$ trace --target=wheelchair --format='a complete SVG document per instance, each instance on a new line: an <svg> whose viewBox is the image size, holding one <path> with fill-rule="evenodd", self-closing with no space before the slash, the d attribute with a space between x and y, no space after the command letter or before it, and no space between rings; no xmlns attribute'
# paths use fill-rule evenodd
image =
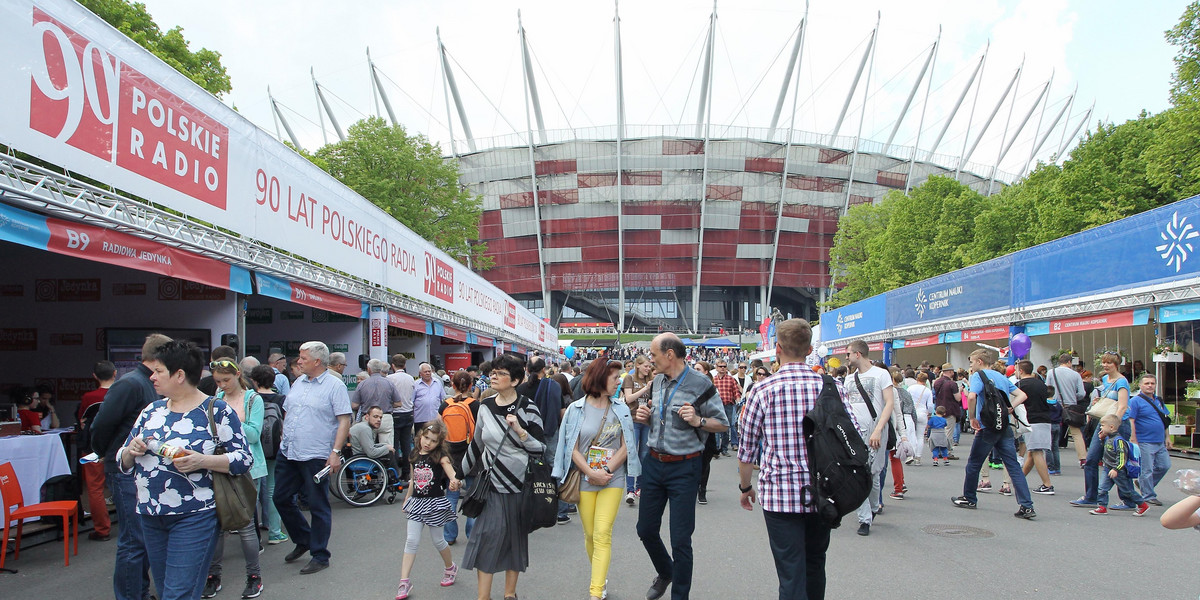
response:
<svg viewBox="0 0 1200 600"><path fill-rule="evenodd" d="M348 446L343 452L343 464L334 477L330 478L329 486L334 495L354 507L364 507L371 506L386 496L386 503L390 505L395 503L398 495L403 492L407 483L395 469L387 466L379 460L363 455L354 455Z"/></svg>

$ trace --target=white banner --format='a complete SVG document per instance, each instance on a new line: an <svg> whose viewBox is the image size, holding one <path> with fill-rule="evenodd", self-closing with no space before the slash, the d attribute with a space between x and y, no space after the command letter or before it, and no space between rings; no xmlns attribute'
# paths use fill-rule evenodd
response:
<svg viewBox="0 0 1200 600"><path fill-rule="evenodd" d="M526 343L553 348L558 335L552 329L502 291L462 265L260 129L90 12L70 0L6 0L0 7L0 111L0 142L181 212L475 320L507 330Z"/></svg>

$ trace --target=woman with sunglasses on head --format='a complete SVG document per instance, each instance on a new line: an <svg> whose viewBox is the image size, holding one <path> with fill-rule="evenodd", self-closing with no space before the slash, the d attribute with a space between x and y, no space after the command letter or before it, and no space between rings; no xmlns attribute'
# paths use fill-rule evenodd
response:
<svg viewBox="0 0 1200 600"><path fill-rule="evenodd" d="M261 430L264 416L264 400L242 373L239 366L233 359L221 358L209 364L217 391L215 398L226 403L237 415L242 423L242 430L254 460L250 474L257 488L267 473L266 461L260 441ZM257 518L236 532L239 536L246 565L246 583L241 598L257 598L263 590L259 560L259 554L262 544L258 538ZM227 532L221 531L218 536L202 598L212 598L221 590L222 563Z"/></svg>
<svg viewBox="0 0 1200 600"><path fill-rule="evenodd" d="M134 475L138 500L136 509L141 525L152 575L160 600L192 600L201 596L219 528L214 499L212 472L242 474L252 468L253 458L242 431L241 420L227 403L210 397L197 389L204 363L203 353L191 341L165 342L148 364L152 369L151 379L156 391L165 397L146 406L135 422L125 443L115 454L121 472ZM222 456L214 453L219 443L226 452Z"/></svg>
<svg viewBox="0 0 1200 600"><path fill-rule="evenodd" d="M478 600L488 600L495 573L505 572L504 599L515 599L519 574L529 565L528 536L523 523L522 489L530 452L536 454L545 453L541 416L533 400L517 393L515 385L524 379L526 372L525 361L511 354L505 354L493 361L489 388L497 393L480 401L474 437L462 461L462 471L472 477L480 476L482 468L494 466L488 474L486 499L482 513L477 517L462 560L462 568L478 570Z"/></svg>

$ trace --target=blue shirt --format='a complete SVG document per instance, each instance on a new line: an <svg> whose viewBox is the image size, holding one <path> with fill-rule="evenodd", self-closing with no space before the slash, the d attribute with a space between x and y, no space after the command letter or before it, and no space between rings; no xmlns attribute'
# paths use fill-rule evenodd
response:
<svg viewBox="0 0 1200 600"><path fill-rule="evenodd" d="M445 395L445 391L442 381L435 377L428 383L421 379L416 379L413 394L413 418L415 423L424 423L438 418L438 409Z"/></svg>
<svg viewBox="0 0 1200 600"><path fill-rule="evenodd" d="M283 408L285 413L280 451L288 460L303 461L318 459L327 459L332 451L339 422L337 416L350 414L351 410L347 388L336 372L327 370L314 379L304 375L298 378L292 385L291 392L285 399Z"/></svg>
<svg viewBox="0 0 1200 600"><path fill-rule="evenodd" d="M274 369L276 375L273 383L278 393L285 396L290 392L290 383L287 377L277 369Z"/></svg>
<svg viewBox="0 0 1200 600"><path fill-rule="evenodd" d="M986 373L998 390L1005 393L1011 397L1012 392L1017 389L1015 385L1002 374L989 368L985 368L981 372ZM978 398L982 396L984 391L984 385L979 372L971 373L969 384L969 392L975 394L977 398L975 406L975 419L979 419L982 402L978 402Z"/></svg>
<svg viewBox="0 0 1200 600"><path fill-rule="evenodd" d="M1123 376L1119 376L1115 383L1110 384L1107 374L1101 378L1102 386L1099 392L1100 397L1105 398L1109 398L1115 401L1119 402L1119 390L1124 389L1130 397L1131 402L1133 395L1128 382ZM1132 418L1128 407L1126 411L1122 416L1122 420L1126 420Z"/></svg>
<svg viewBox="0 0 1200 600"><path fill-rule="evenodd" d="M1129 402L1128 417L1133 419L1137 441L1141 443L1148 443L1161 444L1165 443L1165 430L1160 415L1168 412L1158 398L1148 398L1140 393L1130 397ZM1159 410L1155 409L1156 404Z"/></svg>

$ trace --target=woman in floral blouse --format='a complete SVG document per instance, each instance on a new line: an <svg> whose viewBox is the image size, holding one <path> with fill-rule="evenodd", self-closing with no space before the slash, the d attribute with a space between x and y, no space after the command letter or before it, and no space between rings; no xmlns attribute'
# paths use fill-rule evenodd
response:
<svg viewBox="0 0 1200 600"><path fill-rule="evenodd" d="M154 358L152 380L157 392L166 397L148 405L138 417L125 444L116 454L123 473L134 473L138 497L136 512L140 518L155 587L161 600L193 600L201 596L218 531L211 472L244 473L250 469L253 459L236 413L222 401L210 398L197 389L204 363L203 353L190 341L172 341L161 347ZM217 439L211 433L208 414L210 408L216 425ZM218 442L225 448L225 455L214 454Z"/></svg>

